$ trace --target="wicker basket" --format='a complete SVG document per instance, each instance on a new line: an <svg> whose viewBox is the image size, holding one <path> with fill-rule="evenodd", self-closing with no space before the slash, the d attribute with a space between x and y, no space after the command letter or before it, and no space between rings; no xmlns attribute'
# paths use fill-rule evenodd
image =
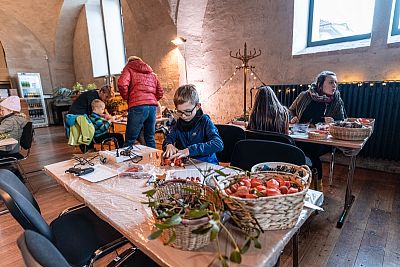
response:
<svg viewBox="0 0 400 267"><path fill-rule="evenodd" d="M281 195L266 197L261 197L254 199L241 198L233 196L230 196L231 199L239 203L244 207L246 211L251 213L263 230L274 230L287 229L292 227L296 224L304 204L304 200L312 178L305 180L301 179L298 175L286 172L270 171L265 172L259 172L251 173L251 177L256 178L264 182L278 176L297 184L302 189L299 193ZM243 217L247 217L247 214L243 214L243 209L237 209L237 205L231 205L225 202L229 207L230 211L236 215L239 220ZM231 183L237 179L237 175L226 178L219 186L226 189ZM307 178L311 172L306 165L308 174ZM226 195L225 189L222 193Z"/></svg>
<svg viewBox="0 0 400 267"><path fill-rule="evenodd" d="M334 138L339 139L352 141L359 140L363 140L371 135L372 131L372 127L366 126L362 128L351 128L335 126L334 124L331 124L329 130L330 133Z"/></svg>
<svg viewBox="0 0 400 267"><path fill-rule="evenodd" d="M161 238L166 244L175 230L176 240L168 245L170 245L181 250L195 250L207 246L210 242L210 237L211 231L209 231L205 234L194 234L193 231L209 223L210 218L206 217L196 219L182 219L182 222L173 229L165 229L161 235ZM214 203L218 209L222 210L223 206L222 200L218 198L210 187L204 186L198 183L184 180L171 180L161 184L157 191L153 196L155 201L164 200L177 193L184 197L192 193L186 190L182 190L182 188L190 188L196 190L205 189L205 199L210 202ZM157 223L161 223L156 217L154 209L152 214L155 216Z"/></svg>
<svg viewBox="0 0 400 267"><path fill-rule="evenodd" d="M373 132L374 128L375 119L371 118L348 118L344 121L353 122L358 122L364 125L365 126L370 126L372 129Z"/></svg>

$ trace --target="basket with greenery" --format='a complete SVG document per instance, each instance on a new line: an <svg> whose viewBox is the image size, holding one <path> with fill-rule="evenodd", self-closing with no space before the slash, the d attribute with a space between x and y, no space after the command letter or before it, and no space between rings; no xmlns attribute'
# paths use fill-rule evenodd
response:
<svg viewBox="0 0 400 267"><path fill-rule="evenodd" d="M261 248L258 238L262 230L254 218L248 212L246 227L242 227L243 217L239 219L234 214L230 214L232 221L238 226L237 229L239 233L244 235L244 244L240 246L237 242L237 239L231 231L232 228L225 225L224 215L229 213L229 209L225 202L229 203L231 207L235 202L236 208L244 206L227 196L223 196L218 188L212 188L204 183L214 174L227 176L222 171L209 169L205 170L198 169L204 177L203 183L201 183L180 179L158 182L152 190L144 192L148 197L149 201L145 203L151 207L155 220L155 224L156 230L150 234L149 239L152 240L161 237L165 245L170 245L176 248L184 250L195 250L208 245L214 240L217 244L218 252L216 258L220 260L222 266L227 266L228 260L237 263L241 263L241 255L246 252L253 242L255 248ZM229 240L228 243L232 244L233 248L229 256L224 255L221 249L218 236L223 231L225 231ZM245 209L242 214L246 213Z"/></svg>

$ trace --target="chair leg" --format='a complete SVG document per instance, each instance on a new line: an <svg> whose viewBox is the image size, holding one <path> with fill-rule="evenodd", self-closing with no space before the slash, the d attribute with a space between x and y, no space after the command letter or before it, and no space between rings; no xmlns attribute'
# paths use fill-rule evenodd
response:
<svg viewBox="0 0 400 267"><path fill-rule="evenodd" d="M16 165L18 170L23 178L23 182L27 184L28 186L28 187L32 193L33 195L35 192L35 191L32 185L26 175L26 174L23 169L18 160L15 164Z"/></svg>
<svg viewBox="0 0 400 267"><path fill-rule="evenodd" d="M2 200L1 201L2 204L3 202L4 208L0 210L0 216L5 214L9 213L9 212L8 208L7 208Z"/></svg>
<svg viewBox="0 0 400 267"><path fill-rule="evenodd" d="M328 183L330 187L332 184L333 179L334 167L335 157L336 147L334 147L333 146L331 155L330 168L329 181Z"/></svg>

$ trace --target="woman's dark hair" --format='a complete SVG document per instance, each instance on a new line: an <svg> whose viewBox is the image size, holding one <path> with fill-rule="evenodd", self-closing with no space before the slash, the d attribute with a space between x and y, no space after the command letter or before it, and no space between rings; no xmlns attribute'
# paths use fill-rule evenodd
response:
<svg viewBox="0 0 400 267"><path fill-rule="evenodd" d="M288 112L287 108L282 105L277 98L273 90L268 86L259 87L256 95L254 105L251 112L249 120L248 129L253 130L268 131L281 133L286 134L288 133L289 123L289 119Z"/></svg>
<svg viewBox="0 0 400 267"><path fill-rule="evenodd" d="M324 83L327 76L336 76L336 73L335 73L331 71L322 71L316 78L313 84L315 86L315 90L319 92L320 93L322 92L322 88Z"/></svg>

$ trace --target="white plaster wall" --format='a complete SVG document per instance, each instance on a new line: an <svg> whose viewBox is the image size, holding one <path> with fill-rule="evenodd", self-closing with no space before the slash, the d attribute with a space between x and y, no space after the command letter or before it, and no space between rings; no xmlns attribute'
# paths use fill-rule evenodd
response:
<svg viewBox="0 0 400 267"><path fill-rule="evenodd" d="M202 62L203 76L202 100L204 108L217 121L227 121L243 113L243 77L238 75L214 96L207 100L207 96L213 93L225 79L231 75L236 65L240 65L240 61L229 57L229 51L243 50L244 41L250 48L261 49L262 55L249 62L257 68L255 70L266 84L310 83L321 70L329 69L336 72L340 81L367 80L383 80L400 79L400 71L397 66L400 58L400 49L398 45L387 45L386 41L389 19L385 16L391 7L390 1L377 1L376 12L377 21L373 26L372 38L370 47L344 50L296 56L292 57L293 0L250 0L246 1L234 0L208 0L204 16L198 15L196 19L203 18L200 23L202 32L200 41L201 45L195 44L196 53L191 53L189 59L189 66L196 62ZM200 10L205 1L199 1L199 9L194 9L192 1L181 1L180 4L177 25L178 31L196 22L178 19L184 14L189 14L195 10ZM198 74L198 67L193 70L189 69L189 77ZM192 43L187 43L188 48ZM191 5L183 4L191 2Z"/></svg>

